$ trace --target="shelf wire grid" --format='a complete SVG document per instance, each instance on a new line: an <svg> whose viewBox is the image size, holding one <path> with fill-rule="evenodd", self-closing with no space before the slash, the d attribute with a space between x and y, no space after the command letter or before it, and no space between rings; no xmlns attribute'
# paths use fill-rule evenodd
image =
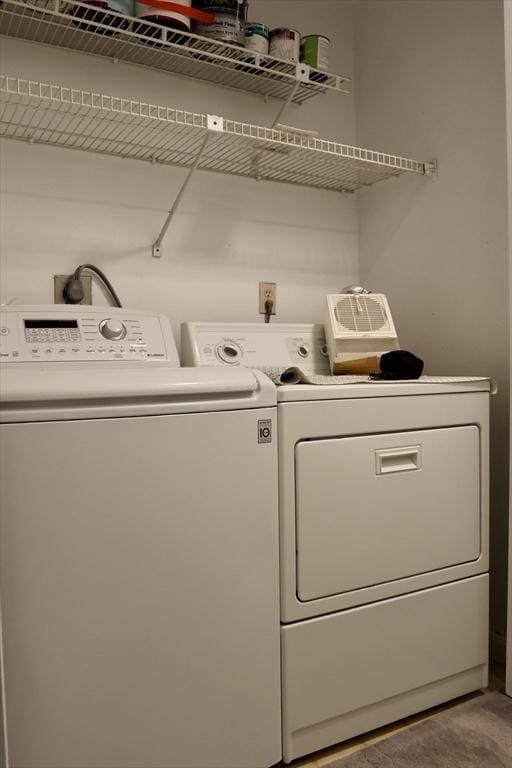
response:
<svg viewBox="0 0 512 768"><path fill-rule="evenodd" d="M320 71L269 56L263 56L243 48L168 28L74 0L4 0L0 5L0 34L122 61L170 73L208 81L224 86L286 100L294 90L292 102L299 105L317 95L329 92L350 93L351 78Z"/></svg>
<svg viewBox="0 0 512 768"><path fill-rule="evenodd" d="M414 160L294 133L133 100L1 75L0 80L0 135L9 138L165 164L190 167L194 162L207 134L209 138L198 165L198 169L346 192L351 192L380 180L406 173L425 174L425 164Z"/></svg>

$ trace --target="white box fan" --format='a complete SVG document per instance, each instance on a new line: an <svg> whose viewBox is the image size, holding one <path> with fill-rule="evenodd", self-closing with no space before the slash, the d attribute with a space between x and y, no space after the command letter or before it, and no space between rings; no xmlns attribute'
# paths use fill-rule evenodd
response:
<svg viewBox="0 0 512 768"><path fill-rule="evenodd" d="M327 312L325 324L325 332L331 366L331 370L335 375L337 365L350 361L380 355L386 352L399 349L398 339L386 297L382 294L361 294L346 293L327 295Z"/></svg>

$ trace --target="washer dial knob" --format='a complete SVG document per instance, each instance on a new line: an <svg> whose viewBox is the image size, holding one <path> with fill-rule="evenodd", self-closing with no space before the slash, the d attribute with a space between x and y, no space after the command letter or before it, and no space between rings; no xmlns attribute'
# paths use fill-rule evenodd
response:
<svg viewBox="0 0 512 768"><path fill-rule="evenodd" d="M216 351L218 357L222 362L233 365L239 363L242 356L242 352L239 346L233 342L225 341L218 346Z"/></svg>
<svg viewBox="0 0 512 768"><path fill-rule="evenodd" d="M102 321L99 326L100 333L108 340L118 340L123 339L126 335L126 327L121 321L114 318L109 318Z"/></svg>

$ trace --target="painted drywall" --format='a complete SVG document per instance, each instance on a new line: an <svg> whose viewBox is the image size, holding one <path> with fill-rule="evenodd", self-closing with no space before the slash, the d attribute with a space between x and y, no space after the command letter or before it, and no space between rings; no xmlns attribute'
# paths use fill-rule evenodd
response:
<svg viewBox="0 0 512 768"><path fill-rule="evenodd" d="M512 298L512 0L504 0L504 27L506 74L507 111L507 136L508 158L508 190L509 212L509 263L510 267L509 282L510 295ZM509 507L509 546L508 569L508 593L506 675L506 692L512 697L512 565L512 515L510 511L512 507L512 487L509 491L510 500ZM510 474L512 478L512 452L511 450ZM512 338L511 340L511 371L512 369ZM512 328L512 310L510 320Z"/></svg>
<svg viewBox="0 0 512 768"><path fill-rule="evenodd" d="M506 609L507 512L508 508L509 285L508 280L503 6L501 0L414 0L362 0L358 5L356 28L357 136L360 143L414 158L439 160L439 178L432 183L420 178L404 178L370 189L360 196L360 266L362 283L388 294L402 346L425 358L427 374L485 374L496 377L501 391L492 403L492 533L491 626L495 654L504 652Z"/></svg>
<svg viewBox="0 0 512 768"><path fill-rule="evenodd" d="M107 272L126 306L154 309L170 316L175 329L183 319L258 321L258 280L278 282L278 319L283 322L316 321L322 318L325 294L357 279L358 228L355 198L315 190L199 172L188 189L166 239L162 260L152 260L150 249L185 174L185 170L3 140L1 147L1 299L28 303L53 301L51 275L70 272L80 262L92 261ZM173 106L269 125L277 113L280 103L218 87L87 56L7 39L1 42L1 70L6 73ZM293 25L305 33L327 31L332 39L331 65L335 71L353 73L353 3L349 0L296 0L250 0L251 17L275 25ZM354 142L354 110L352 96L324 95L301 107L292 107L283 118L286 123L320 131L321 135ZM96 290L95 302L106 302L106 298Z"/></svg>

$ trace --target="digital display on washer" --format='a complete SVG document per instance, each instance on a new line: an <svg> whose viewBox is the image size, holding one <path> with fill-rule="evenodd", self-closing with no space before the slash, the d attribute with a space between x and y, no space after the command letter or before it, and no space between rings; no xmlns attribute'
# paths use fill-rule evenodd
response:
<svg viewBox="0 0 512 768"><path fill-rule="evenodd" d="M78 321L74 320L24 320L24 325L26 329L78 329Z"/></svg>

